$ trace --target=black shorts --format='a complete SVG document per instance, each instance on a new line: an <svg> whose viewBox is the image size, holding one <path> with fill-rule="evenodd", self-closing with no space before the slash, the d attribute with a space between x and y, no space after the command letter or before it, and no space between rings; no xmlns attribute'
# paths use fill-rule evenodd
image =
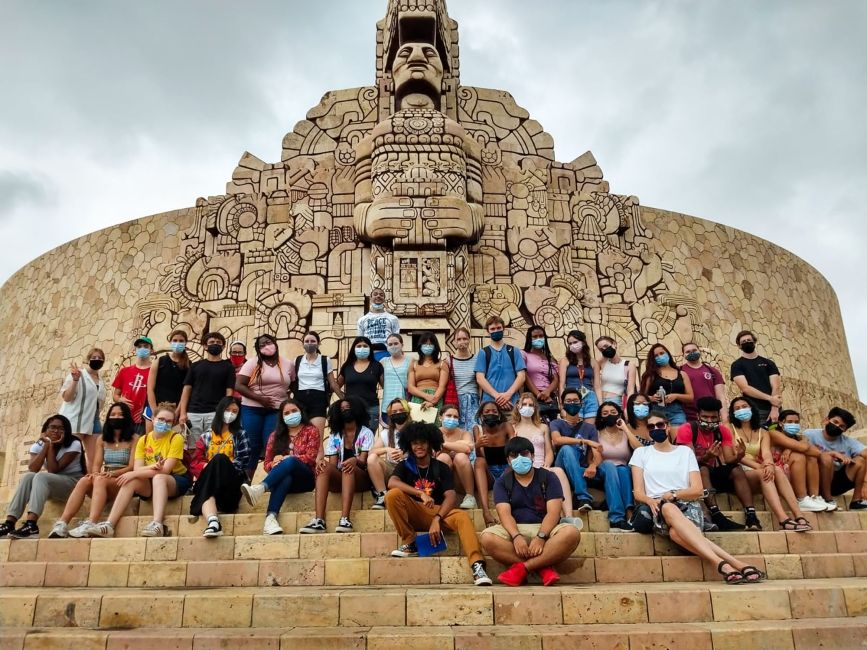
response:
<svg viewBox="0 0 867 650"><path fill-rule="evenodd" d="M725 464L707 468L709 472L711 486L718 492L730 493L734 492L734 485L731 476L731 472L738 466L735 464Z"/></svg>
<svg viewBox="0 0 867 650"><path fill-rule="evenodd" d="M319 417L326 417L328 402L327 394L323 391L313 390L297 390L294 394L295 398L301 405L304 415L309 419Z"/></svg>
<svg viewBox="0 0 867 650"><path fill-rule="evenodd" d="M832 496L839 496L855 488L855 483L851 481L847 475L845 467L842 467L834 472L831 484L831 492Z"/></svg>

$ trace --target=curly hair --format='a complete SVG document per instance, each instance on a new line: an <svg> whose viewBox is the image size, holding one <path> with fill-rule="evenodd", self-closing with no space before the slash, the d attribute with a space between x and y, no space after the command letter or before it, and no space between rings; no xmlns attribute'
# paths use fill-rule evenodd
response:
<svg viewBox="0 0 867 650"><path fill-rule="evenodd" d="M408 455L412 455L412 443L418 441L423 441L428 443L432 452L436 453L440 451L444 442L442 432L436 425L422 422L411 422L405 426L401 433L398 443L400 450Z"/></svg>
<svg viewBox="0 0 867 650"><path fill-rule="evenodd" d="M331 404L328 410L328 425L332 433L338 433L342 435L346 423L344 420L342 412L342 403L348 403L356 424L359 429L363 426L369 426L369 418L365 404L361 399L355 396L346 396L341 400L337 400Z"/></svg>

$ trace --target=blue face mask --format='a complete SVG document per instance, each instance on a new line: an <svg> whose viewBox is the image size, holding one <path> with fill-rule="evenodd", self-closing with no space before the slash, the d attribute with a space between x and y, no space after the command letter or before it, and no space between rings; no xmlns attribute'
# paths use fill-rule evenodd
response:
<svg viewBox="0 0 867 650"><path fill-rule="evenodd" d="M431 344L424 344L420 346L420 350L423 355L429 356L433 354L435 350L435 346Z"/></svg>
<svg viewBox="0 0 867 650"><path fill-rule="evenodd" d="M786 423L782 425L783 432L790 436L796 436L800 433L801 429L800 423Z"/></svg>
<svg viewBox="0 0 867 650"><path fill-rule="evenodd" d="M296 426L300 424L302 420L302 414L299 412L293 412L283 416L283 420L286 425L290 427Z"/></svg>
<svg viewBox="0 0 867 650"><path fill-rule="evenodd" d="M501 341L503 339L504 335L504 331L500 330L501 331L497 331L490 333L490 337L492 341L497 342Z"/></svg>
<svg viewBox="0 0 867 650"><path fill-rule="evenodd" d="M569 403L564 403L563 409L568 415L572 416L576 416L580 414L581 410L581 404Z"/></svg>
<svg viewBox="0 0 867 650"><path fill-rule="evenodd" d="M384 303L371 303L371 308L375 310L382 310L384 307Z"/></svg>
<svg viewBox="0 0 867 650"><path fill-rule="evenodd" d="M154 431L161 433L166 433L172 429L172 425L166 422L160 421L159 420L154 422Z"/></svg>
<svg viewBox="0 0 867 650"><path fill-rule="evenodd" d="M545 339L543 338L540 339L538 338L531 340L531 344L534 349L543 349L545 345Z"/></svg>
<svg viewBox="0 0 867 650"><path fill-rule="evenodd" d="M742 422L750 420L752 417L753 412L751 408L742 408L734 411L733 413L735 418Z"/></svg>
<svg viewBox="0 0 867 650"><path fill-rule="evenodd" d="M459 419L451 417L444 417L442 421L443 427L447 429L456 429L459 425Z"/></svg>
<svg viewBox="0 0 867 650"><path fill-rule="evenodd" d="M370 354L370 348L366 347L356 347L355 350L356 358L360 360L365 360L369 358Z"/></svg>
<svg viewBox="0 0 867 650"><path fill-rule="evenodd" d="M140 359L145 359L150 356L150 352L149 348L145 347L136 348L135 355Z"/></svg>
<svg viewBox="0 0 867 650"><path fill-rule="evenodd" d="M170 343L172 351L179 354L185 352L186 344L185 342L174 342Z"/></svg>
<svg viewBox="0 0 867 650"><path fill-rule="evenodd" d="M655 356L655 360L658 366L665 366L669 364L671 358L669 354L666 353Z"/></svg>
<svg viewBox="0 0 867 650"><path fill-rule="evenodd" d="M525 456L519 456L509 461L514 472L519 475L526 475L532 468L532 459Z"/></svg>
<svg viewBox="0 0 867 650"><path fill-rule="evenodd" d="M646 404L633 404L633 412L636 418L641 419L648 417L650 412L650 407Z"/></svg>

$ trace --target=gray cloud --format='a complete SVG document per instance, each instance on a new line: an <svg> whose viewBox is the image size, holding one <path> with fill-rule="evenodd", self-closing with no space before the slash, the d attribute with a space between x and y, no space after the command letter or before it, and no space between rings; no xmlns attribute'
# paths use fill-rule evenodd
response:
<svg viewBox="0 0 867 650"><path fill-rule="evenodd" d="M29 174L0 170L0 221L12 215L14 211L28 205L37 205L53 204L53 193L42 178Z"/></svg>

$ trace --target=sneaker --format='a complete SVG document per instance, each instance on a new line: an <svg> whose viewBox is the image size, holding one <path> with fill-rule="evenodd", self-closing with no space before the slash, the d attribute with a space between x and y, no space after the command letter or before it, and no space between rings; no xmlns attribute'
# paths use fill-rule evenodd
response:
<svg viewBox="0 0 867 650"><path fill-rule="evenodd" d="M209 521L207 526L201 535L205 538L215 538L219 537L223 535L223 530L221 525L218 519L209 520Z"/></svg>
<svg viewBox="0 0 867 650"><path fill-rule="evenodd" d="M822 512L826 510L827 506L823 500L818 500L810 496L806 496L798 500L799 509L804 512Z"/></svg>
<svg viewBox="0 0 867 650"><path fill-rule="evenodd" d="M476 499L473 495L465 495L459 506L460 509L469 510L476 509L478 506Z"/></svg>
<svg viewBox="0 0 867 650"><path fill-rule="evenodd" d="M89 532L90 528L94 526L94 523L89 520L84 520L77 526L69 530L68 533L69 537L76 538L84 538L89 537Z"/></svg>
<svg viewBox="0 0 867 650"><path fill-rule="evenodd" d="M307 525L299 530L299 534L311 534L326 533L326 528L325 521L322 519L313 517Z"/></svg>
<svg viewBox="0 0 867 650"><path fill-rule="evenodd" d="M341 517L336 528L336 532L341 533L349 533L353 532L353 525L348 517Z"/></svg>
<svg viewBox="0 0 867 650"><path fill-rule="evenodd" d="M14 522L5 521L2 523L0 523L0 538L5 537L14 531Z"/></svg>
<svg viewBox="0 0 867 650"><path fill-rule="evenodd" d="M609 528L611 532L633 532L634 530L633 526L629 522L625 520L621 520L619 521L610 523Z"/></svg>
<svg viewBox="0 0 867 650"><path fill-rule="evenodd" d="M584 524L583 520L579 517L561 517L560 522L558 522L562 524L571 525L575 527L579 530L583 529Z"/></svg>
<svg viewBox="0 0 867 650"><path fill-rule="evenodd" d="M89 526L86 532L88 537L107 538L111 538L115 536L115 528L108 520Z"/></svg>
<svg viewBox="0 0 867 650"><path fill-rule="evenodd" d="M537 572L540 577L544 586L551 586L560 581L560 576L558 572L551 567L548 567L540 569Z"/></svg>
<svg viewBox="0 0 867 650"><path fill-rule="evenodd" d="M711 513L711 520L718 528L719 532L727 532L737 530L743 530L746 526L727 518L721 511L717 510Z"/></svg>
<svg viewBox="0 0 867 650"><path fill-rule="evenodd" d="M578 502L578 506L577 510L584 513L592 511L593 509L591 501L584 499L580 499Z"/></svg>
<svg viewBox="0 0 867 650"><path fill-rule="evenodd" d="M718 525L712 522L709 518L705 517L703 519L702 532L717 532L719 529Z"/></svg>
<svg viewBox="0 0 867 650"><path fill-rule="evenodd" d="M408 557L414 557L418 556L418 551L415 542L410 543L401 545L399 548L392 551L391 554L392 557L399 557L403 558Z"/></svg>
<svg viewBox="0 0 867 650"><path fill-rule="evenodd" d="M854 501L854 500L850 503L849 508L851 510L858 510L867 509L867 500L863 500Z"/></svg>
<svg viewBox="0 0 867 650"><path fill-rule="evenodd" d="M484 562L478 561L472 564L472 573L475 586L491 586L493 583L485 571Z"/></svg>
<svg viewBox="0 0 867 650"><path fill-rule="evenodd" d="M146 537L165 537L165 529L164 525L155 521L151 521L142 531L141 536Z"/></svg>
<svg viewBox="0 0 867 650"><path fill-rule="evenodd" d="M67 523L62 521L63 520L58 520L54 525L51 530L49 534L49 538L55 539L62 538L67 538L69 535L68 527Z"/></svg>
<svg viewBox="0 0 867 650"><path fill-rule="evenodd" d="M755 510L751 508L745 511L745 530L762 530L762 526L756 514Z"/></svg>
<svg viewBox="0 0 867 650"><path fill-rule="evenodd" d="M284 531L279 524L275 514L273 513L268 513L265 519L263 530L263 534L268 535L278 535L283 534Z"/></svg>
<svg viewBox="0 0 867 650"><path fill-rule="evenodd" d="M375 495L375 500L371 508L375 510L385 510L385 492L380 492Z"/></svg>
<svg viewBox="0 0 867 650"><path fill-rule="evenodd" d="M246 500L251 507L255 507L257 503L261 500L266 491L265 485L261 483L256 485L250 485L245 483L241 485L241 490Z"/></svg>
<svg viewBox="0 0 867 650"><path fill-rule="evenodd" d="M497 579L503 584L513 587L519 587L525 583L527 576L527 569L523 563L515 563L503 572L501 572Z"/></svg>
<svg viewBox="0 0 867 650"><path fill-rule="evenodd" d="M825 510L828 512L832 512L838 510L838 505L835 499L832 498L831 500L826 499L822 499L826 506Z"/></svg>
<svg viewBox="0 0 867 650"><path fill-rule="evenodd" d="M25 539L33 537L38 538L40 533L38 526L35 521L30 521L28 520L20 527L9 534L9 537L15 539Z"/></svg>

